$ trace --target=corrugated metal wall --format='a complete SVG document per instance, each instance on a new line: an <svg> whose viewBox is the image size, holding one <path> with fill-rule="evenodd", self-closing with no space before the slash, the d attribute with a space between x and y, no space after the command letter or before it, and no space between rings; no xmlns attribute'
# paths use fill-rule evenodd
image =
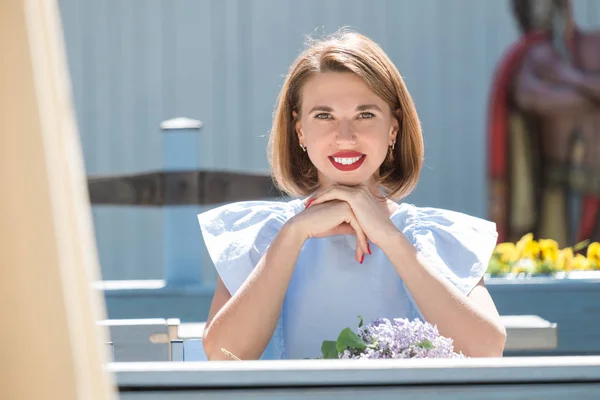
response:
<svg viewBox="0 0 600 400"><path fill-rule="evenodd" d="M302 48L305 34L331 33L341 26L349 26L373 38L386 50L401 72L416 102L423 125L426 148L426 163L419 186L409 200L417 204L448 208L481 216L486 216L485 169L485 125L488 88L495 65L504 50L517 36L507 1L502 0L251 0L60 0L78 119L88 174L108 174L144 171L162 168L160 121L180 116L200 119L205 125L200 134L200 167L239 170L262 170L267 168L265 149L275 98L288 66ZM104 279L162 278L161 210L108 207L93 207ZM578 21L583 27L600 25L600 6L596 0L580 0L574 2ZM206 280L214 279L214 273L205 270Z"/></svg>

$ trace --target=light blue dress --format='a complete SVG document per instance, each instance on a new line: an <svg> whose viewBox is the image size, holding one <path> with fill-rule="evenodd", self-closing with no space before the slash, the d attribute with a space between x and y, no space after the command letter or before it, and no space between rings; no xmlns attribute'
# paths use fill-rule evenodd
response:
<svg viewBox="0 0 600 400"><path fill-rule="evenodd" d="M371 243L372 255L365 255L363 265L354 259L356 240L351 234L318 239L308 239L302 248L286 295L282 311L275 332L261 359L299 359L320 357L322 340L334 340L344 327L356 328L359 314L368 322L377 318L424 318L392 264L380 248ZM468 294L482 278L497 240L495 223L453 211L431 208L420 208L402 202L390 218L397 228L410 240L417 250L436 266L439 272L463 293ZM287 220L304 209L303 201L299 199L287 202L269 201L238 202L219 207L198 215L199 222L208 251L222 281L231 294L235 293L242 285Z"/></svg>

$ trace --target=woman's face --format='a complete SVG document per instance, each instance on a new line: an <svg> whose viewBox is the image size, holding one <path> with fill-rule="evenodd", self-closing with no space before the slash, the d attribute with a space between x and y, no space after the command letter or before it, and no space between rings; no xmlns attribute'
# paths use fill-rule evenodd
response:
<svg viewBox="0 0 600 400"><path fill-rule="evenodd" d="M328 72L316 74L305 83L301 93L301 111L295 127L301 144L306 147L309 158L318 170L319 182L321 187L333 184L339 184L351 186L371 183L373 177L385 159L389 148L396 139L399 124L387 103L375 94L361 78L351 73Z"/></svg>

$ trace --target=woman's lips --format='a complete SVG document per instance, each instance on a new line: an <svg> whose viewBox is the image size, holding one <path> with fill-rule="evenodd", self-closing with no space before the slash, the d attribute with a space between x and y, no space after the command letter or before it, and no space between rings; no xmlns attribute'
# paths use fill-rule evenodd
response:
<svg viewBox="0 0 600 400"><path fill-rule="evenodd" d="M359 168L364 162L366 155L361 153L353 152L340 152L328 157L333 166L337 169L341 171L353 171Z"/></svg>

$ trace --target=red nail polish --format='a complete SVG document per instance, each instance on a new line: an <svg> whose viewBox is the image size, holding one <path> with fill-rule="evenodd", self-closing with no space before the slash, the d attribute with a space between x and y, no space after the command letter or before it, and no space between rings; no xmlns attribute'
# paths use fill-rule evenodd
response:
<svg viewBox="0 0 600 400"><path fill-rule="evenodd" d="M371 255L372 254L371 251L369 243L367 243L368 254Z"/></svg>
<svg viewBox="0 0 600 400"><path fill-rule="evenodd" d="M364 258L364 253L361 258L360 264L363 264Z"/></svg>
<svg viewBox="0 0 600 400"><path fill-rule="evenodd" d="M315 198L311 198L307 203L305 208L308 208L315 200Z"/></svg>

